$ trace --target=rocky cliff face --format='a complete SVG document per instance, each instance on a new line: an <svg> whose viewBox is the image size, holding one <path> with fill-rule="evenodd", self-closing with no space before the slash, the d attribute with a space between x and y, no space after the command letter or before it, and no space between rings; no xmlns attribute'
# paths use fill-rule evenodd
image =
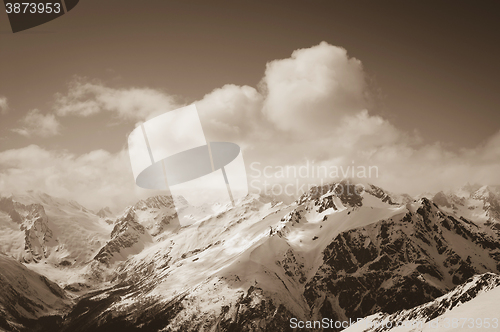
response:
<svg viewBox="0 0 500 332"><path fill-rule="evenodd" d="M111 233L111 239L102 247L94 258L96 260L108 266L116 261L121 261L127 258L129 255L136 254L143 250L146 245L152 242L151 238L144 227L136 221L137 217L133 209L129 209L114 223L114 227Z"/></svg>
<svg viewBox="0 0 500 332"><path fill-rule="evenodd" d="M21 225L21 230L24 230L25 234L25 249L27 253L25 257L25 261L38 260L42 258L47 258L48 251L48 247L53 239L53 234L49 227L49 220L42 205L38 204L33 204L26 207L26 215L22 217L24 219Z"/></svg>
<svg viewBox="0 0 500 332"><path fill-rule="evenodd" d="M0 210L6 212L10 217L13 222L19 224L19 228L24 234L24 251L23 260L27 262L38 261L48 256L49 246L53 246L55 244L52 232L49 225L49 220L44 208L41 204L32 204L26 205L16 202L11 198L0 198Z"/></svg>

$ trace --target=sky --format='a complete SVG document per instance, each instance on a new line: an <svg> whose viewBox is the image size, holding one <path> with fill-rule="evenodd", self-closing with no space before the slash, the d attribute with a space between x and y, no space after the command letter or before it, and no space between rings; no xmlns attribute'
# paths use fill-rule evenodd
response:
<svg viewBox="0 0 500 332"><path fill-rule="evenodd" d="M134 186L127 153L127 136L138 123L161 113L195 102L208 140L223 140L237 143L242 147L248 170L252 161L265 165L302 165L309 161L321 165L377 165L381 177L373 180L389 190L416 193L461 185L467 182L500 183L500 97L497 80L500 75L500 23L494 1L473 2L459 1L247 1L102 1L89 0L81 2L69 13L51 22L16 34L11 33L6 13L0 13L0 194L32 189L72 198L96 210L102 203L117 208L151 192L139 191Z"/></svg>

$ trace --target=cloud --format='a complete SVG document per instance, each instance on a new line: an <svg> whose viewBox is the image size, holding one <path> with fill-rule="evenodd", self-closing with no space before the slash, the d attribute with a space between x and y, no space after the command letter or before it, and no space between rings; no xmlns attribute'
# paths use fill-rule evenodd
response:
<svg viewBox="0 0 500 332"><path fill-rule="evenodd" d="M498 132L487 140L481 148L481 152L479 156L478 156L482 161L487 162L493 162L493 163L499 160L500 160L500 131L498 131Z"/></svg>
<svg viewBox="0 0 500 332"><path fill-rule="evenodd" d="M361 62L354 58L349 58L345 49L322 42L318 45L310 48L297 50L292 53L291 58L273 61L267 64L263 82L266 92L266 98L263 110L264 113L277 129L304 132L318 136L328 133L329 128L344 115L360 111L368 106L366 95L366 82Z"/></svg>
<svg viewBox="0 0 500 332"><path fill-rule="evenodd" d="M43 137L47 137L54 136L60 134L60 123L56 118L54 114L47 114L45 115L41 114L39 110L35 109L27 114L21 121L24 126L20 128L11 129L12 131L26 137L38 136Z"/></svg>
<svg viewBox="0 0 500 332"><path fill-rule="evenodd" d="M416 194L461 186L466 183L500 184L500 131L473 149L450 150L439 142L425 144L417 134L405 132L383 117L370 113L364 72L360 61L349 57L343 48L322 43L311 48L296 50L290 58L272 61L267 66L260 84L256 87L228 84L214 90L196 102L207 141L228 141L241 145L251 182L254 174L250 166L254 161L260 163L261 171L264 166L300 166L313 163L318 166L375 166L378 170L378 177L367 180L389 190ZM114 154L101 150L78 156L64 151L51 151L32 145L25 148L0 152L0 189L14 191L37 189L58 196L70 197L95 209L105 205L118 206L155 193L135 187L126 149ZM131 121L141 121L163 112L180 107L175 98L161 91L147 88L114 89L98 83L79 80L72 83L67 95L58 95L55 110L59 116L89 116L107 111L120 119ZM300 179L307 184L318 179ZM271 183L280 179L268 179Z"/></svg>
<svg viewBox="0 0 500 332"><path fill-rule="evenodd" d="M376 180L379 184L397 192L407 192L414 194L457 188L468 182L486 184L500 184L500 174L497 170L500 164L500 156L489 148L495 137L491 137L486 143L480 145L473 149L463 149L458 152L449 151L438 142L431 144L412 147L406 144L395 142L379 148L371 155L370 162L378 166L381 171L381 177ZM500 136L500 130L495 136Z"/></svg>
<svg viewBox="0 0 500 332"><path fill-rule="evenodd" d="M125 150L113 154L103 150L97 150L81 155L77 155L64 151L53 151L42 148L36 145L30 145L24 148L7 150L0 153L0 185L2 196L11 193L22 193L28 190L35 190L47 193L57 197L62 197L75 200L87 207L97 210L105 206L109 206L115 209L119 209L152 193L136 189L130 167L129 157Z"/></svg>
<svg viewBox="0 0 500 332"><path fill-rule="evenodd" d="M118 118L123 120L136 121L142 121L157 115L177 108L182 105L177 102L175 97L153 89L147 88L137 88L117 89L109 88L98 82L90 82L84 79L79 78L70 83L69 90L66 95L60 94L56 95L55 109L56 115L63 116L73 115L85 117L97 114L101 112L110 112Z"/></svg>
<svg viewBox="0 0 500 332"><path fill-rule="evenodd" d="M267 132L274 130L274 128L265 118L261 111L263 106L264 96L254 88L249 86L237 86L232 84L228 84L209 93L201 100L196 103L207 139L213 141L224 141L228 140L235 141L242 144L250 143Z"/></svg>
<svg viewBox="0 0 500 332"><path fill-rule="evenodd" d="M0 115L5 114L7 113L9 108L8 105L7 98L5 97L0 96Z"/></svg>
<svg viewBox="0 0 500 332"><path fill-rule="evenodd" d="M500 175L497 170L500 163L500 132L474 149L463 149L457 152L451 151L438 142L427 144L416 134L403 131L382 117L373 115L365 108L369 106L367 86L361 62L348 56L345 49L322 43L316 46L295 51L290 58L269 62L258 89L245 86L227 85L208 94L197 104L205 130L213 140L235 141L244 147L244 154L247 166L256 161L261 163L261 167L292 166L300 167L308 162L320 165L351 167L356 165L375 166L379 169L379 177L370 180L391 190L416 194L423 192L460 186L468 182L478 182L486 184L500 183ZM302 183L319 179L301 179Z"/></svg>
<svg viewBox="0 0 500 332"><path fill-rule="evenodd" d="M207 94L197 104L207 137L211 140L227 140L235 142L245 148L245 155L251 160L261 159L270 164L295 163L306 159L320 161L328 160L336 153L345 153L365 139L382 144L389 140L407 138L389 123L381 118L370 116L365 108L369 105L367 87L362 65L359 60L349 57L345 49L322 42L314 47L294 51L290 58L271 61L267 66L263 77L257 89L247 86L226 85Z"/></svg>

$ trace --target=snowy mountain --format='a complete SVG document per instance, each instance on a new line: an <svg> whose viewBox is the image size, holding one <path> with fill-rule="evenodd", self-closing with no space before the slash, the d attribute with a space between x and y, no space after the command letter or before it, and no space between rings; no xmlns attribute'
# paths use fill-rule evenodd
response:
<svg viewBox="0 0 500 332"><path fill-rule="evenodd" d="M141 200L132 207L136 217L139 221L148 231L152 237L156 237L162 234L166 229L174 229L180 226L175 208L174 199L170 196L154 196L145 200ZM176 202L178 206L182 206L178 202L183 202L181 203L185 208L189 205L182 197L178 197Z"/></svg>
<svg viewBox="0 0 500 332"><path fill-rule="evenodd" d="M486 234L472 221L443 212L436 204L427 199L400 204L390 194L375 186L366 187L359 195L353 193L361 189L344 182L313 189L290 205L278 204L263 197L249 196L237 206L186 227L171 229L164 240L148 242L139 253L130 255L114 269L111 278L115 286L85 295L70 315L65 329L73 331L98 330L108 331L118 327L134 329L140 326L147 330L169 329L186 331L211 330L251 330L259 326L274 331L290 331L289 317L319 320L325 317L342 320L351 317L363 317L380 312L392 313L417 306L441 296L477 273L498 272L500 260L500 244L494 234ZM142 219L129 214L130 221Z"/></svg>
<svg viewBox="0 0 500 332"><path fill-rule="evenodd" d="M0 330L10 331L39 330L49 331L51 326L56 327L60 322L60 315L68 311L72 303L63 290L56 284L50 281L45 277L30 270L10 257L0 254Z"/></svg>
<svg viewBox="0 0 500 332"><path fill-rule="evenodd" d="M401 309L408 309L438 297L475 274L493 271L500 271L500 245L498 238L482 233L478 226L464 218L457 219L440 211L431 201L424 198L413 204L407 204L402 214L340 233L323 252L323 264L319 268L312 282L306 286L305 295L311 308L314 320L326 317L341 320L347 320L351 317L361 317L381 311L391 313Z"/></svg>
<svg viewBox="0 0 500 332"><path fill-rule="evenodd" d="M156 243L163 241L168 234L180 227L174 203L174 199L170 196L155 196L138 202L133 206L127 207L122 215L115 219L109 218L106 220L113 225L109 240L103 245L93 258L88 269L82 272L87 281L97 282L108 279L113 273L117 263L124 261L130 256L138 254L146 248ZM75 288L76 284L69 287Z"/></svg>
<svg viewBox="0 0 500 332"><path fill-rule="evenodd" d="M53 265L61 265L66 266L76 264L83 264L91 259L95 251L99 249L108 237L111 226L104 222L92 212L76 202L52 197L42 193L29 192L24 196L0 197L0 251L24 262L47 262Z"/></svg>
<svg viewBox="0 0 500 332"><path fill-rule="evenodd" d="M432 199L443 211L474 220L480 224L484 224L494 231L500 232L500 190L498 186L467 185L458 190L445 193L441 192L437 193Z"/></svg>
<svg viewBox="0 0 500 332"><path fill-rule="evenodd" d="M71 284L85 283L87 279L84 275L88 273L90 262L109 238L113 226L76 202L54 197L43 193L30 191L25 194L6 197L0 197L0 252L12 257L21 262L25 263L32 270L45 276L58 284L63 288Z"/></svg>
<svg viewBox="0 0 500 332"><path fill-rule="evenodd" d="M152 242L152 238L143 226L136 221L137 217L133 209L129 209L126 213L115 222L115 225L111 234L111 239L100 250L94 259L108 266L118 260L123 260L132 254L136 254L142 251L146 245Z"/></svg>
<svg viewBox="0 0 500 332"><path fill-rule="evenodd" d="M100 225L93 234L100 237L99 245L89 248L85 262L63 265L52 260L53 246L46 244L47 257L27 265L54 280L79 298L58 329L62 331L255 331L291 331L290 320L293 316L300 320L345 319L375 315L391 315L405 309L410 310L445 295L477 274L500 272L500 236L488 225L484 201L476 197L493 198L480 187L465 196L445 194L434 196L435 201L425 198L414 200L407 195L395 195L371 184L355 185L342 181L312 189L289 205L268 196L250 195L238 202L235 207L223 205L193 207L181 197L155 196L127 208L117 217L106 217L106 221L75 203L52 198L37 199L47 214L45 220L52 235L45 231L47 242L65 240L54 221L63 222L60 210L79 216L84 225ZM12 230L21 226L12 219L9 205L17 206L15 210L24 211L19 205L29 203L20 199L9 198L13 203L3 203L4 220L10 221ZM183 218L192 218L192 225L181 227L175 206ZM482 202L477 212L467 207ZM24 221L26 225L36 218L34 213Z"/></svg>
<svg viewBox="0 0 500 332"><path fill-rule="evenodd" d="M19 226L16 233L12 230L7 233L13 234L17 241L15 241L15 250L19 253L22 246L24 247L23 260L29 262L34 260L38 261L48 256L49 247L55 245L52 232L49 227L48 218L42 205L38 204L33 204L25 205L15 201L10 198L0 198L0 209L4 214L2 220L2 226L13 226L12 224L17 223Z"/></svg>
<svg viewBox="0 0 500 332"><path fill-rule="evenodd" d="M105 219L113 216L113 212L111 211L109 207L105 207L101 209L95 214L101 218Z"/></svg>
<svg viewBox="0 0 500 332"><path fill-rule="evenodd" d="M392 314L376 314L368 317L345 330L347 332L356 332L389 331L397 329L397 331L428 331L440 329L451 329L454 323L456 329L478 329L482 327L496 329L500 327L500 320L498 306L498 299L500 295L500 274L486 273L471 278L465 283L457 287L448 293L429 302L408 310L402 310Z"/></svg>

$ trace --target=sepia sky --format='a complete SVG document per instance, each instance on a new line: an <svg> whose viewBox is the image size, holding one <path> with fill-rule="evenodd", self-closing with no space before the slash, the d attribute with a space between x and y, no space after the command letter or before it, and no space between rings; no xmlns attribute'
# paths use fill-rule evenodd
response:
<svg viewBox="0 0 500 332"><path fill-rule="evenodd" d="M274 164L298 164L307 159L329 164L340 164L355 160L360 163L380 165L385 176L381 183L394 190L420 191L435 185L443 186L471 181L496 182L500 157L500 97L497 80L500 76L500 25L496 1L264 1L106 1L83 0L70 13L46 24L15 34L11 33L6 13L0 13L0 193L16 190L37 189L61 196L98 189L101 195L114 195L129 183L125 138L138 122L155 115L193 102L197 103L208 138L238 142L246 150L245 160ZM98 204L86 198L88 205Z"/></svg>

